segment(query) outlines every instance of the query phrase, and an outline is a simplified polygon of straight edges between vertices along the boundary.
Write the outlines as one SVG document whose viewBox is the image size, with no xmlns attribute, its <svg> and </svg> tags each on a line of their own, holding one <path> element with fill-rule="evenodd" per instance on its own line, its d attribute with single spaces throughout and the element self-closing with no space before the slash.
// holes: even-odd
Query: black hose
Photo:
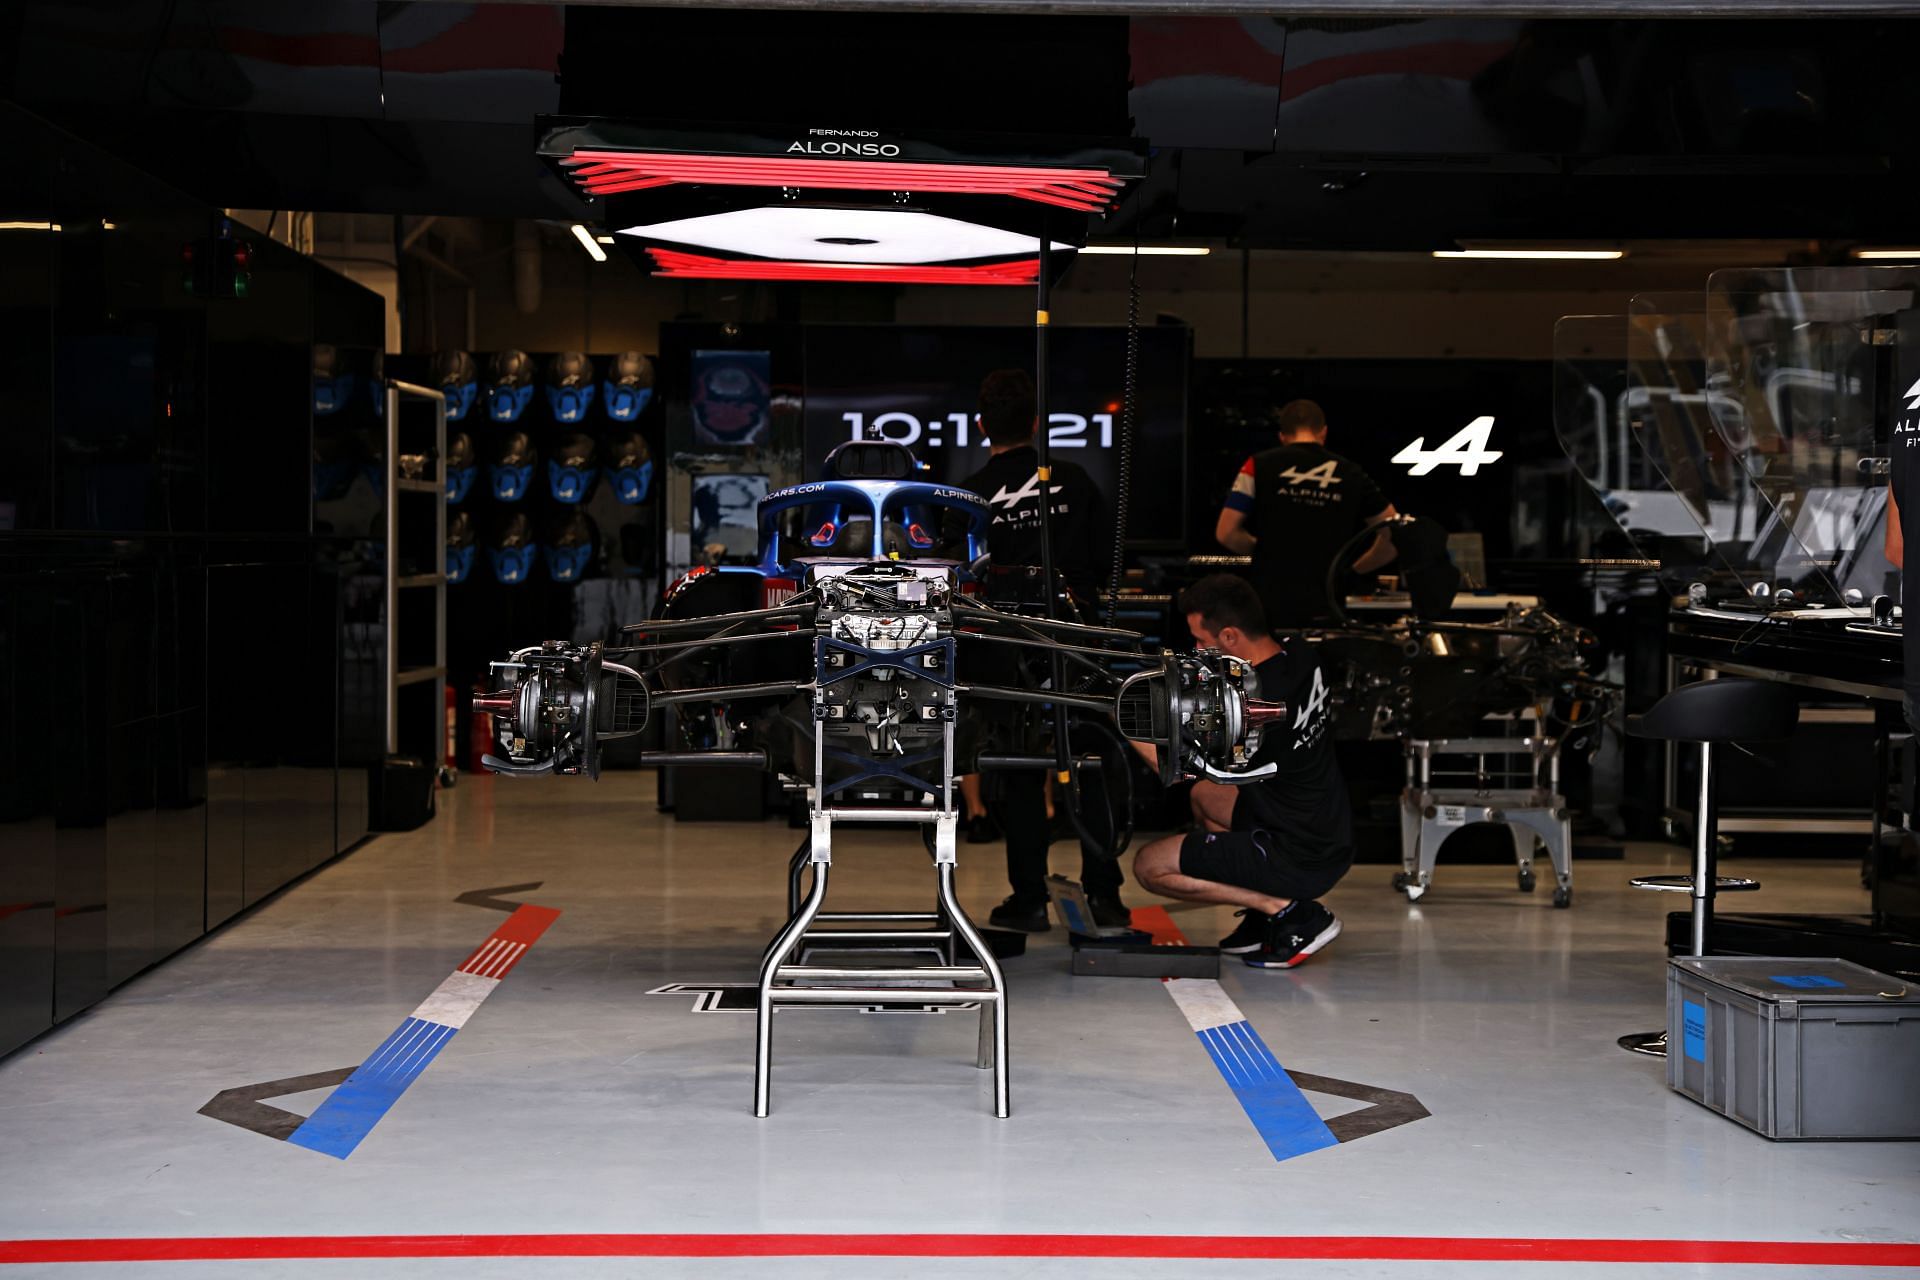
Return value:
<svg viewBox="0 0 1920 1280">
<path fill-rule="evenodd" d="M 1076 728 L 1093 730 L 1096 736 L 1103 736 L 1117 752 L 1113 767 L 1107 767 L 1105 754 L 1100 772 L 1111 826 L 1106 841 L 1095 837 L 1081 815 L 1081 773 L 1084 766 L 1075 758 L 1070 764 L 1071 783 L 1061 800 L 1077 835 L 1086 843 L 1100 849 L 1106 856 L 1117 859 L 1126 852 L 1134 833 L 1135 781 L 1131 764 L 1131 746 L 1104 720 L 1083 718 L 1074 721 Z M 1122 781 L 1117 789 L 1113 783 L 1116 773 Z"/>
<path fill-rule="evenodd" d="M 1123 576 L 1128 522 L 1137 396 L 1139 353 L 1139 293 L 1137 275 L 1139 256 L 1137 242 L 1130 272 L 1122 404 L 1119 428 L 1119 449 L 1112 559 L 1105 622 L 1110 627 L 1116 621 L 1120 586 Z"/>
</svg>

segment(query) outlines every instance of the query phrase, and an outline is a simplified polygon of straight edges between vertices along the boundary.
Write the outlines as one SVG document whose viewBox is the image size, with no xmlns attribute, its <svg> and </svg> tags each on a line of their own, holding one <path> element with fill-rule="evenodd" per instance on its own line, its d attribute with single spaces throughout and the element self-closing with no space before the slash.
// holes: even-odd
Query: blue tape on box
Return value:
<svg viewBox="0 0 1920 1280">
<path fill-rule="evenodd" d="M 1842 981 L 1823 975 L 1770 975 L 1770 980 L 1782 986 L 1797 989 L 1826 989 L 1843 988 L 1847 985 Z"/>
<path fill-rule="evenodd" d="M 1706 1020 L 1704 1006 L 1690 1001 L 1682 1001 L 1683 1022 L 1683 1048 L 1687 1059 L 1702 1063 L 1706 1062 Z"/>
</svg>

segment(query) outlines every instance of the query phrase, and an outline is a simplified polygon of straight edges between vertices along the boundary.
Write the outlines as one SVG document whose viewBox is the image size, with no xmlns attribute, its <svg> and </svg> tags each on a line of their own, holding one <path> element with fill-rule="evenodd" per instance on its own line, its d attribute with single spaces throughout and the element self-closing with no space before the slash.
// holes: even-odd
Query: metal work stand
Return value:
<svg viewBox="0 0 1920 1280">
<path fill-rule="evenodd" d="M 858 808 L 834 806 L 830 797 L 858 778 L 827 787 L 823 688 L 832 680 L 876 667 L 899 666 L 926 651 L 944 650 L 944 671 L 951 671 L 952 640 L 890 654 L 838 642 L 820 641 L 862 659 L 860 665 L 832 674 L 821 660 L 821 679 L 815 690 L 815 783 L 809 791 L 810 835 L 789 866 L 790 919 L 768 947 L 760 968 L 758 987 L 754 1114 L 764 1119 L 770 1111 L 772 1013 L 782 1004 L 831 1004 L 868 1006 L 881 1003 L 979 1005 L 978 1067 L 994 1071 L 994 1115 L 1009 1116 L 1008 1031 L 1005 982 L 1000 967 L 954 894 L 958 820 L 954 780 L 954 719 L 943 720 L 943 765 L 939 786 L 928 798 L 937 802 L 923 807 Z M 931 824 L 937 908 L 932 912 L 825 913 L 835 824 L 859 822 Z M 849 943 L 901 954 L 931 952 L 936 962 L 879 968 L 810 963 L 811 953 L 845 949 Z M 804 900 L 799 897 L 800 872 L 810 865 L 813 879 Z M 892 926 L 875 929 L 815 929 L 822 923 Z M 869 775 L 906 776 L 899 771 L 875 762 Z M 974 963 L 960 964 L 959 943 L 971 951 Z M 949 683 L 946 707 L 953 706 Z"/>
<path fill-rule="evenodd" d="M 384 662 L 386 698 L 384 736 L 388 755 L 400 752 L 398 704 L 401 687 L 431 681 L 436 685 L 432 703 L 433 729 L 424 743 L 435 762 L 444 754 L 446 655 L 446 406 L 443 392 L 392 379 L 385 383 L 385 629 Z M 431 590 L 434 594 L 434 657 L 430 665 L 401 668 L 400 593 L 404 590 Z M 400 504 L 404 496 L 430 496 L 436 511 L 431 571 L 402 576 Z M 431 444 L 431 474 L 427 477 L 406 478 L 400 471 L 401 434 L 399 420 L 402 397 L 430 400 L 434 407 L 434 435 Z"/>
<path fill-rule="evenodd" d="M 1536 839 L 1545 846 L 1556 879 L 1554 906 L 1571 906 L 1571 825 L 1564 799 L 1559 793 L 1559 739 L 1530 737 L 1521 738 L 1409 739 L 1403 743 L 1407 777 L 1401 800 L 1403 870 L 1393 885 L 1415 902 L 1429 889 L 1440 847 L 1453 831 L 1479 822 L 1506 825 L 1513 840 L 1520 890 L 1531 893 L 1536 885 L 1533 864 Z"/>
</svg>

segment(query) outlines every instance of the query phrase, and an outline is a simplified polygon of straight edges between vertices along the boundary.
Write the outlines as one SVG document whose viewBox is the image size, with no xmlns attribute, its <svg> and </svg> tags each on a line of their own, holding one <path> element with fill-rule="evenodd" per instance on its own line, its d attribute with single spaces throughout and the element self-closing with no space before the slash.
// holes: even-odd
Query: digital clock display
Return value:
<svg viewBox="0 0 1920 1280">
<path fill-rule="evenodd" d="M 1034 369 L 1034 331 L 1021 327 L 922 327 L 810 326 L 805 333 L 805 429 L 807 457 L 815 462 L 841 441 L 883 439 L 906 445 L 933 470 L 928 479 L 958 485 L 985 464 L 990 452 L 976 419 L 978 386 L 988 372 L 1005 368 Z M 1129 534 L 1135 541 L 1178 540 L 1185 530 L 1185 439 L 1189 330 L 1159 325 L 1141 331 Z M 1115 328 L 1056 327 L 1050 335 L 1049 384 L 1050 444 L 1056 458 L 1082 466 L 1112 504 L 1117 487 L 1122 399 L 1125 368 L 1125 330 Z"/>
</svg>

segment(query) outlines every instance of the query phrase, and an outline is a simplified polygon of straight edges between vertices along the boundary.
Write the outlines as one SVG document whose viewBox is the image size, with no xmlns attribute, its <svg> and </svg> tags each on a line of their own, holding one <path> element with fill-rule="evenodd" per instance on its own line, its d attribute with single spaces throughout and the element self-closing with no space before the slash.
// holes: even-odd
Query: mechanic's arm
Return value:
<svg viewBox="0 0 1920 1280">
<path fill-rule="evenodd" d="M 1898 500 L 1890 481 L 1888 487 L 1888 511 L 1886 519 L 1885 546 L 1885 556 L 1892 567 L 1903 569 L 1904 547 L 1904 534 Z"/>
<path fill-rule="evenodd" d="M 1230 831 L 1234 804 L 1237 798 L 1238 788 L 1201 779 L 1193 782 L 1189 798 L 1192 815 L 1205 831 L 1221 832 Z M 1151 744 L 1130 740 L 1130 744 L 1152 768 L 1158 769 L 1158 748 Z"/>
<path fill-rule="evenodd" d="M 1369 548 L 1352 565 L 1352 571 L 1363 575 L 1376 572 L 1397 557 L 1397 550 L 1392 541 L 1389 528 L 1381 527 Z M 1368 526 L 1380 525 L 1399 516 L 1396 508 L 1390 503 L 1382 510 L 1365 521 Z"/>
<path fill-rule="evenodd" d="M 1258 538 L 1247 528 L 1246 513 L 1229 507 L 1222 509 L 1217 520 L 1215 533 L 1216 539 L 1223 547 L 1236 554 L 1247 555 L 1252 554 Z"/>
</svg>

